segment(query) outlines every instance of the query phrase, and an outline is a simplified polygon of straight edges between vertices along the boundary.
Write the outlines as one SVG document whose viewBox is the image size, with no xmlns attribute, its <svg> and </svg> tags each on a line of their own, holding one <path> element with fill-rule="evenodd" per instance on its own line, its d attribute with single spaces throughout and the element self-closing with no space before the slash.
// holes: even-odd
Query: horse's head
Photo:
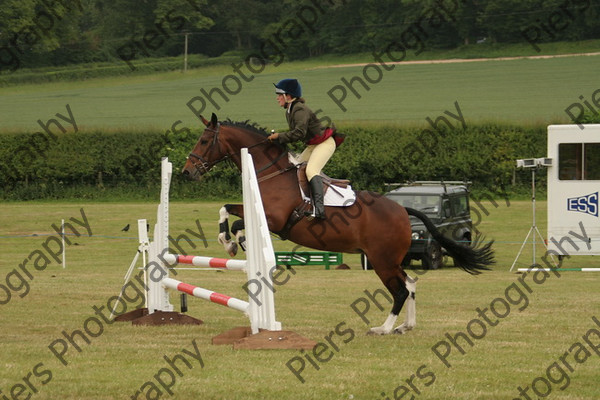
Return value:
<svg viewBox="0 0 600 400">
<path fill-rule="evenodd" d="M 199 140 L 188 157 L 182 172 L 189 178 L 198 180 L 215 165 L 220 162 L 229 159 L 241 170 L 241 159 L 240 152 L 241 148 L 256 149 L 252 155 L 258 172 L 262 171 L 276 164 L 282 159 L 287 163 L 287 147 L 267 141 L 268 134 L 262 129 L 244 122 L 225 121 L 222 125 L 218 121 L 217 116 L 213 113 L 210 121 L 200 116 L 206 127 Z"/>
<path fill-rule="evenodd" d="M 228 158 L 230 155 L 225 147 L 221 145 L 219 138 L 220 129 L 221 129 L 217 116 L 213 113 L 210 121 L 206 120 L 204 117 L 200 116 L 206 127 L 200 138 L 189 155 L 182 171 L 182 173 L 191 179 L 198 180 L 216 164 Z"/>
</svg>

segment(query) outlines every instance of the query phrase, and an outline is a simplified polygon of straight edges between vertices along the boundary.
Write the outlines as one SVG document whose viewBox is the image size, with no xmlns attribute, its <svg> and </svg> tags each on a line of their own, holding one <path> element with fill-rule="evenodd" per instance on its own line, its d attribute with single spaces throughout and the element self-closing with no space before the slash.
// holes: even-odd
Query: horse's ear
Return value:
<svg viewBox="0 0 600 400">
<path fill-rule="evenodd" d="M 201 114 L 200 117 L 200 118 L 205 126 L 208 126 L 209 125 L 209 121 L 205 119 Z"/>
<path fill-rule="evenodd" d="M 214 113 L 212 113 L 211 120 L 211 125 L 214 127 L 216 127 L 218 123 L 218 118 L 216 114 Z"/>
</svg>

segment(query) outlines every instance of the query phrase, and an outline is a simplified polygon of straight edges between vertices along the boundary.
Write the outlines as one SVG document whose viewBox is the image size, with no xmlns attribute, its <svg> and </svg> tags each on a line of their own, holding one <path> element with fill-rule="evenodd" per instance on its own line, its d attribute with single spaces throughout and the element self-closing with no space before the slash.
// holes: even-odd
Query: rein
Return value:
<svg viewBox="0 0 600 400">
<path fill-rule="evenodd" d="M 256 171 L 257 175 L 274 165 L 285 156 L 287 152 L 284 151 L 277 157 L 269 163 Z M 295 168 L 295 166 L 292 168 L 288 167 L 274 172 L 258 179 L 258 183 L 288 171 Z M 268 139 L 264 140 L 247 147 L 248 150 L 263 144 L 269 143 Z"/>
<path fill-rule="evenodd" d="M 274 177 L 290 171 L 295 169 L 298 167 L 295 165 L 291 165 L 291 166 L 281 169 L 269 174 L 259 178 L 257 180 L 259 183 Z"/>
</svg>

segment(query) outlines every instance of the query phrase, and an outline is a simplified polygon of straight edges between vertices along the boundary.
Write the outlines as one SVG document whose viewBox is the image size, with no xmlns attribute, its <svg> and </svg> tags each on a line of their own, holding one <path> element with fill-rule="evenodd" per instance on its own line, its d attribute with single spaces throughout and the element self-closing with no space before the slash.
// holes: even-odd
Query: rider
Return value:
<svg viewBox="0 0 600 400">
<path fill-rule="evenodd" d="M 306 174 L 309 181 L 314 208 L 312 216 L 321 219 L 325 219 L 325 210 L 323 200 L 323 188 L 322 177 L 318 175 L 336 150 L 336 142 L 332 136 L 334 132 L 329 128 L 325 129 L 321 125 L 315 114 L 309 107 L 305 105 L 305 101 L 302 97 L 302 89 L 300 83 L 295 79 L 284 79 L 275 84 L 278 104 L 286 110 L 286 117 L 290 131 L 271 134 L 268 139 L 272 141 L 276 140 L 283 144 L 302 140 L 307 146 L 300 156 L 300 162 L 307 161 Z"/>
</svg>

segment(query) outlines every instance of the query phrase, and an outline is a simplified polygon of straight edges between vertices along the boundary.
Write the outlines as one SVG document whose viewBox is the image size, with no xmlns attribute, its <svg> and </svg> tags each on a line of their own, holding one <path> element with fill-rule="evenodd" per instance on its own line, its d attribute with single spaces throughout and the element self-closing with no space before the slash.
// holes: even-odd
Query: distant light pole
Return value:
<svg viewBox="0 0 600 400">
<path fill-rule="evenodd" d="M 185 37 L 184 46 L 184 65 L 183 72 L 184 74 L 187 70 L 188 60 L 188 40 L 189 32 L 184 32 Z"/>
</svg>

